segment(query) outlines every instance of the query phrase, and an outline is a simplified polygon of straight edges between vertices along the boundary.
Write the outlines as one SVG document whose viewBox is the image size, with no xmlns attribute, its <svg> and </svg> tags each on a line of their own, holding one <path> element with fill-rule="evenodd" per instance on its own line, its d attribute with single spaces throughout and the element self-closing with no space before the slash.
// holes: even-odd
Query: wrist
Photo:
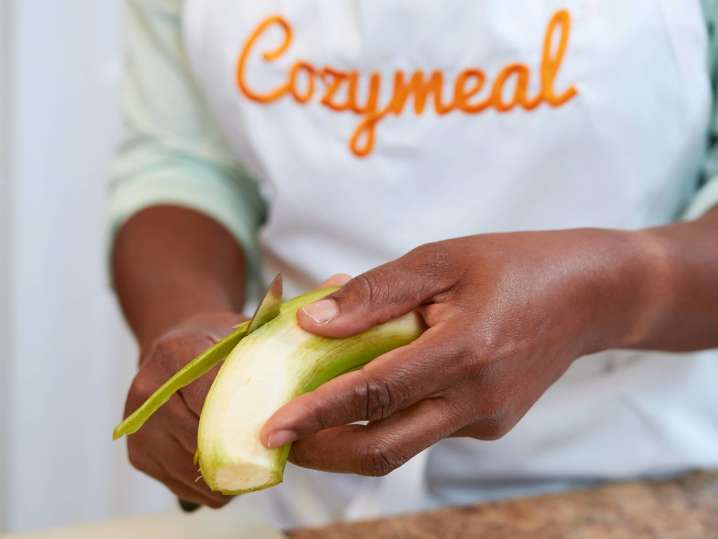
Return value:
<svg viewBox="0 0 718 539">
<path fill-rule="evenodd" d="M 598 258 L 600 266 L 594 274 L 599 276 L 600 283 L 596 290 L 597 319 L 599 330 L 588 353 L 610 349 L 638 348 L 652 328 L 662 309 L 661 300 L 661 291 L 670 280 L 671 266 L 667 248 L 663 241 L 649 230 L 638 231 L 608 230 L 602 231 L 604 239 Z"/>
<path fill-rule="evenodd" d="M 206 313 L 219 313 L 238 312 L 242 309 L 233 299 L 232 294 L 218 283 L 206 282 L 196 278 L 184 278 L 179 275 L 165 279 L 163 285 L 155 289 L 146 296 L 143 307 L 134 327 L 135 335 L 141 346 L 147 345 L 168 331 L 178 326 L 189 323 L 193 318 Z"/>
</svg>

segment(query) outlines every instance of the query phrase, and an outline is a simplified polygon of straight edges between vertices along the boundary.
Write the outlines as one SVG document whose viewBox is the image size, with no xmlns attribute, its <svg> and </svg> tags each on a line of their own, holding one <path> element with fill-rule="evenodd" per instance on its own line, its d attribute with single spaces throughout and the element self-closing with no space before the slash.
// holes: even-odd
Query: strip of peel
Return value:
<svg viewBox="0 0 718 539">
<path fill-rule="evenodd" d="M 113 432 L 113 439 L 116 440 L 126 435 L 130 435 L 138 431 L 154 413 L 158 411 L 176 392 L 189 385 L 211 370 L 214 366 L 223 361 L 236 346 L 248 333 L 249 321 L 241 324 L 231 333 L 188 363 L 179 371 L 168 380 L 158 389 L 138 408 L 115 428 Z"/>
</svg>

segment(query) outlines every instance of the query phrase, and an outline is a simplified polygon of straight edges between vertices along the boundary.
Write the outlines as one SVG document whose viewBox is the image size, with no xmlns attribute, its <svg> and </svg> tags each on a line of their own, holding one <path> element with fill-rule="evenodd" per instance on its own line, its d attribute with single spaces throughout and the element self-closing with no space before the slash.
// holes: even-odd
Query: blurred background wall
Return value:
<svg viewBox="0 0 718 539">
<path fill-rule="evenodd" d="M 132 471 L 126 461 L 124 444 L 111 442 L 111 429 L 120 416 L 125 392 L 135 366 L 135 349 L 118 314 L 103 267 L 105 188 L 109 162 L 119 132 L 118 89 L 122 63 L 121 0 L 0 0 L 0 262 L 0 504 L 0 531 L 17 531 L 173 508 L 175 502 L 160 486 Z"/>
<path fill-rule="evenodd" d="M 9 295 L 11 287 L 8 261 L 10 232 L 9 154 L 9 123 L 10 101 L 8 76 L 9 72 L 10 46 L 11 40 L 9 2 L 1 2 L 0 7 L 0 529 L 7 518 L 7 492 L 4 479 L 8 476 L 7 459 L 7 417 L 6 412 L 8 405 L 7 396 L 9 372 L 10 341 L 11 333 L 9 326 Z"/>
</svg>

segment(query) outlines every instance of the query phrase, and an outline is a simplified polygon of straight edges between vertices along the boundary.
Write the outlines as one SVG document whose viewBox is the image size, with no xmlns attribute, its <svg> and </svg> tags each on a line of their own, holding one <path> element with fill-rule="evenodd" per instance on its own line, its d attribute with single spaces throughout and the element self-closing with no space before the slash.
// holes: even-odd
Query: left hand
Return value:
<svg viewBox="0 0 718 539">
<path fill-rule="evenodd" d="M 202 377 L 179 391 L 149 419 L 145 427 L 127 439 L 129 461 L 135 468 L 161 482 L 184 502 L 183 507 L 199 504 L 218 509 L 227 504 L 231 498 L 212 491 L 198 476 L 197 467 L 193 461 L 197 446 L 197 434 L 201 409 L 211 385 L 219 370 L 218 365 Z M 242 314 L 231 312 L 213 312 L 209 313 L 198 313 L 178 323 L 141 347 L 140 367 L 129 389 L 125 409 L 125 417 L 135 410 L 166 381 L 199 354 L 231 332 L 235 326 L 247 319 Z"/>
<path fill-rule="evenodd" d="M 493 441 L 507 434 L 577 357 L 605 349 L 626 346 L 641 326 L 638 306 L 647 292 L 636 233 L 588 229 L 558 231 L 480 235 L 424 245 L 394 261 L 352 279 L 339 292 L 298 312 L 299 323 L 308 331 L 328 337 L 347 337 L 416 309 L 423 317 L 428 329 L 416 342 L 384 355 L 358 371 L 346 374 L 291 402 L 276 413 L 263 428 L 262 442 L 272 448 L 296 440 L 290 458 L 297 465 L 333 472 L 383 476 L 444 437 L 466 436 Z M 350 424 L 365 419 L 368 425 Z"/>
</svg>

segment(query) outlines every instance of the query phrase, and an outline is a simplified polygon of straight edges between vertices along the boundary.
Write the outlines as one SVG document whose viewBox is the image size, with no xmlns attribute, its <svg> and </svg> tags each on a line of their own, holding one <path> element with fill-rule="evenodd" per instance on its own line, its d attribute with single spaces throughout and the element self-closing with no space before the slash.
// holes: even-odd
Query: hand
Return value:
<svg viewBox="0 0 718 539">
<path fill-rule="evenodd" d="M 129 459 L 133 466 L 163 483 L 183 501 L 193 502 L 215 508 L 223 507 L 232 498 L 212 492 L 202 480 L 193 460 L 197 445 L 197 432 L 200 413 L 207 393 L 218 371 L 218 366 L 194 383 L 184 388 L 154 415 L 141 430 L 128 438 Z M 196 315 L 171 329 L 153 341 L 141 351 L 140 368 L 130 388 L 125 409 L 125 417 L 137 408 L 162 384 L 193 358 L 232 331 L 233 327 L 247 319 L 235 313 L 221 312 Z"/>
<path fill-rule="evenodd" d="M 483 440 L 496 440 L 508 433 L 548 388 L 582 355 L 627 344 L 639 328 L 635 310 L 645 292 L 641 258 L 633 233 L 587 230 L 481 235 L 425 245 L 400 258 L 351 280 L 339 292 L 297 313 L 300 324 L 308 331 L 328 337 L 347 337 L 416 309 L 423 316 L 428 329 L 416 342 L 382 356 L 360 370 L 342 376 L 284 406 L 267 422 L 262 433 L 262 442 L 269 447 L 296 440 L 290 458 L 296 464 L 325 471 L 377 475 L 385 475 L 437 441 L 450 436 L 468 436 Z M 349 424 L 368 419 L 368 425 Z"/>
</svg>

